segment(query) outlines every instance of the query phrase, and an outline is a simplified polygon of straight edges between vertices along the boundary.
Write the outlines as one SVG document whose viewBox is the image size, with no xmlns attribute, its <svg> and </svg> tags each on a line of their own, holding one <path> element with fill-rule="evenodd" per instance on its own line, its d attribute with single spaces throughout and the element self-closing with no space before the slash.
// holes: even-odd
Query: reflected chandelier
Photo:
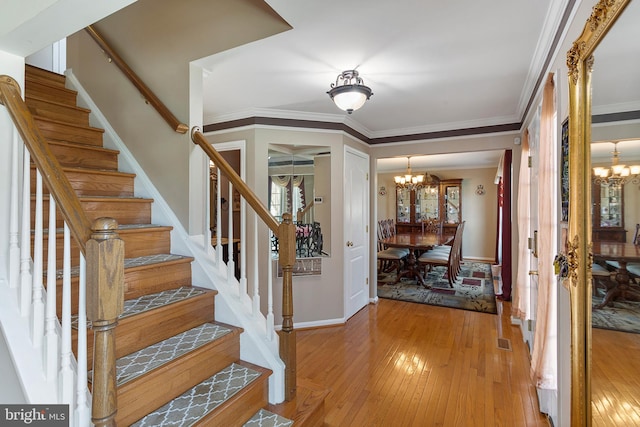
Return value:
<svg viewBox="0 0 640 427">
<path fill-rule="evenodd" d="M 399 175 L 394 177 L 394 180 L 397 188 L 406 188 L 412 190 L 420 189 L 425 183 L 425 174 L 416 175 L 412 175 L 410 160 L 410 157 L 407 157 L 407 170 L 404 176 Z"/>
<path fill-rule="evenodd" d="M 363 80 L 359 77 L 359 73 L 355 70 L 348 70 L 342 72 L 336 79 L 335 84 L 331 83 L 331 88 L 327 93 L 338 107 L 350 114 L 354 111 L 362 107 L 367 100 L 373 95 L 371 89 L 363 84 Z"/>
<path fill-rule="evenodd" d="M 617 149 L 618 140 L 617 142 L 613 142 L 614 148 L 611 168 L 598 167 L 592 168 L 595 176 L 593 181 L 597 184 L 607 184 L 610 186 L 620 186 L 630 182 L 640 182 L 638 176 L 640 173 L 640 165 L 627 166 L 619 163 L 619 153 Z"/>
</svg>

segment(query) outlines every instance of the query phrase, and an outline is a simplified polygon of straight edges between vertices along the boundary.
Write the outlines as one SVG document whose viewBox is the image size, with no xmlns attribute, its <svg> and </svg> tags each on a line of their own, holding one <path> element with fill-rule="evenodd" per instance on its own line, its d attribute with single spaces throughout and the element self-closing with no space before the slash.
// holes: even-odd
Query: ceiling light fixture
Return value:
<svg viewBox="0 0 640 427">
<path fill-rule="evenodd" d="M 336 79 L 335 84 L 331 84 L 331 88 L 327 93 L 338 107 L 350 114 L 354 111 L 362 107 L 364 104 L 373 94 L 372 90 L 363 84 L 363 80 L 359 77 L 359 73 L 355 70 L 348 70 L 342 72 Z"/>
<path fill-rule="evenodd" d="M 628 167 L 625 165 L 619 163 L 619 153 L 617 149 L 617 145 L 619 141 L 614 141 L 614 148 L 611 168 L 598 167 L 592 168 L 595 176 L 593 181 L 597 184 L 607 184 L 611 186 L 620 186 L 632 181 L 634 182 L 638 181 L 638 176 L 640 173 L 640 165 L 635 165 Z"/>
<path fill-rule="evenodd" d="M 397 188 L 405 188 L 411 190 L 421 189 L 425 181 L 425 174 L 412 175 L 412 173 L 410 161 L 410 157 L 407 157 L 407 170 L 404 176 L 399 175 L 394 177 L 394 179 Z"/>
</svg>

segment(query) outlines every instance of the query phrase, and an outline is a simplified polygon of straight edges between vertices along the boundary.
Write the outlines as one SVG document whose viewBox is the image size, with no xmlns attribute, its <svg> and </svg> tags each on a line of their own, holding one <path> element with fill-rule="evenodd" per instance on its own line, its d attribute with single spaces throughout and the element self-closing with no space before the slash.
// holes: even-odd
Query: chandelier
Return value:
<svg viewBox="0 0 640 427">
<path fill-rule="evenodd" d="M 425 174 L 413 175 L 411 170 L 410 157 L 407 157 L 407 170 L 404 176 L 399 175 L 394 177 L 396 187 L 401 188 L 406 188 L 411 190 L 420 189 L 425 183 Z"/>
<path fill-rule="evenodd" d="M 617 149 L 618 140 L 612 144 L 614 144 L 614 150 L 612 153 L 612 163 L 611 168 L 598 167 L 592 168 L 595 176 L 593 181 L 597 184 L 606 184 L 610 186 L 620 186 L 630 182 L 639 182 L 638 176 L 640 173 L 640 165 L 627 166 L 619 163 L 619 153 Z"/>
<path fill-rule="evenodd" d="M 342 72 L 336 79 L 335 84 L 331 84 L 331 88 L 327 93 L 338 107 L 350 114 L 354 111 L 362 107 L 367 100 L 373 95 L 371 89 L 363 84 L 363 80 L 359 77 L 359 73 L 355 70 L 348 70 Z"/>
</svg>

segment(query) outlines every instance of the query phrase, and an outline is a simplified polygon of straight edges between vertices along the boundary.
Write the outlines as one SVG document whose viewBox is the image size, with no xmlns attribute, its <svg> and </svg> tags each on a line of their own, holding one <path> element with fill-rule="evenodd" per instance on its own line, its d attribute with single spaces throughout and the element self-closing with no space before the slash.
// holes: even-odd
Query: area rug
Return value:
<svg viewBox="0 0 640 427">
<path fill-rule="evenodd" d="M 473 262 L 465 262 L 461 264 L 462 269 L 453 288 L 449 286 L 446 267 L 434 267 L 427 275 L 425 281 L 432 289 L 428 289 L 417 283 L 415 279 L 402 278 L 398 283 L 394 284 L 396 277 L 395 272 L 378 276 L 378 296 L 382 298 L 462 309 L 480 312 L 496 314 L 497 312 L 491 269 L 491 265 L 487 263 Z"/>
<path fill-rule="evenodd" d="M 592 327 L 601 329 L 605 329 L 635 333 L 640 333 L 640 302 L 626 301 L 616 301 L 602 308 L 595 308 L 596 305 L 602 302 L 604 296 L 602 290 L 598 289 L 599 295 L 592 297 Z"/>
</svg>

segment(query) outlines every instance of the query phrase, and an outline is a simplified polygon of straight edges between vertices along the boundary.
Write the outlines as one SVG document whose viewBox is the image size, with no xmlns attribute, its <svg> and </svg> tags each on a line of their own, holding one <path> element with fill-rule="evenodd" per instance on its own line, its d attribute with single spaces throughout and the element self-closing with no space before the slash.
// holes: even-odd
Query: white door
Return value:
<svg viewBox="0 0 640 427">
<path fill-rule="evenodd" d="M 344 195 L 344 245 L 345 250 L 344 259 L 345 319 L 349 318 L 367 304 L 369 295 L 368 272 L 368 258 L 369 236 L 368 232 L 369 212 L 369 187 L 368 182 L 369 156 L 345 146 Z"/>
<path fill-rule="evenodd" d="M 534 120 L 535 128 L 534 132 L 530 127 L 529 149 L 530 157 L 530 164 L 529 168 L 530 178 L 530 226 L 529 235 L 532 239 L 530 254 L 530 266 L 529 285 L 530 317 L 526 326 L 525 334 L 525 339 L 529 344 L 529 348 L 533 350 L 536 324 L 536 320 L 538 289 L 538 278 L 537 274 L 538 266 L 537 250 L 538 248 L 537 233 L 539 228 L 538 219 L 538 197 L 539 193 L 538 182 L 539 160 L 539 116 Z"/>
</svg>

